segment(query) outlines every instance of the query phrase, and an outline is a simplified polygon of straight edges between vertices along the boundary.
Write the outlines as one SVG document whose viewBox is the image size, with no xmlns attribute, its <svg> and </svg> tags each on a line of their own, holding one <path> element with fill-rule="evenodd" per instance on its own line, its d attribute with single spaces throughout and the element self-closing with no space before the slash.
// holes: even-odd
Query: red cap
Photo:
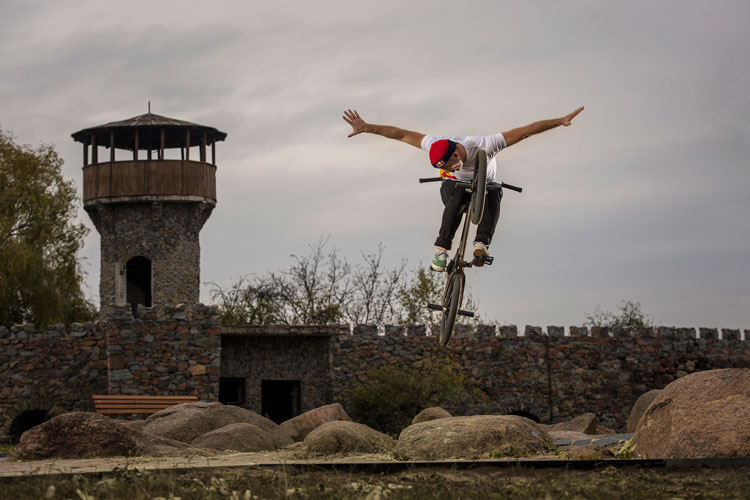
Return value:
<svg viewBox="0 0 750 500">
<path fill-rule="evenodd" d="M 433 143 L 429 151 L 430 161 L 435 168 L 441 168 L 450 158 L 456 149 L 456 143 L 446 139 L 440 140 Z"/>
</svg>

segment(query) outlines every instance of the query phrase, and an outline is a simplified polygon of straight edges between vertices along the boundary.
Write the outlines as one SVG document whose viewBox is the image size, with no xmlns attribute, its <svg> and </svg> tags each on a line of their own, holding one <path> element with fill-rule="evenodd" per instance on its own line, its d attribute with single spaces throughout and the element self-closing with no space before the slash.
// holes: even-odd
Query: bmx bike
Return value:
<svg viewBox="0 0 750 500">
<path fill-rule="evenodd" d="M 426 304 L 429 309 L 442 312 L 439 336 L 439 341 L 442 346 L 446 346 L 450 340 L 457 315 L 473 317 L 475 313 L 460 309 L 462 303 L 466 280 L 464 272 L 464 268 L 479 267 L 492 264 L 494 258 L 490 256 L 475 257 L 470 261 L 465 261 L 464 255 L 468 238 L 470 224 L 478 225 L 482 218 L 485 202 L 486 192 L 490 190 L 500 190 L 502 200 L 502 189 L 506 188 L 521 193 L 522 188 L 504 183 L 487 183 L 486 179 L 487 165 L 487 156 L 485 151 L 480 150 L 477 156 L 473 177 L 471 182 L 451 180 L 439 177 L 431 178 L 420 178 L 419 183 L 432 182 L 455 182 L 464 187 L 467 193 L 471 195 L 464 212 L 465 218 L 460 241 L 455 254 L 446 267 L 447 278 L 441 304 Z"/>
</svg>

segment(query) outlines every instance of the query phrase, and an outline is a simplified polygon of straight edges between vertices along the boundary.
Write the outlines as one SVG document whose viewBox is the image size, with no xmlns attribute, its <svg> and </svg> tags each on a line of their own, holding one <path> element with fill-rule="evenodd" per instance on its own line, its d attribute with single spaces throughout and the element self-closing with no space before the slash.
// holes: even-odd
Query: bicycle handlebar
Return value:
<svg viewBox="0 0 750 500">
<path fill-rule="evenodd" d="M 501 182 L 502 183 L 487 183 L 487 188 L 490 190 L 502 188 L 509 189 L 521 193 L 523 188 Z M 429 178 L 419 178 L 419 183 L 434 182 L 441 182 L 445 180 L 444 178 L 440 177 L 433 177 Z M 458 182 L 466 185 L 471 187 L 471 182 L 459 181 L 450 181 L 454 182 Z"/>
</svg>

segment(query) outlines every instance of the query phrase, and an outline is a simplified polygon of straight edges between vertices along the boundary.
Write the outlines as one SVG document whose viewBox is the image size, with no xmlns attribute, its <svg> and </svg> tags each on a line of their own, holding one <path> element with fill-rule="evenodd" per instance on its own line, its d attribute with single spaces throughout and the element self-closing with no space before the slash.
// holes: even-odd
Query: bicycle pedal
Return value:
<svg viewBox="0 0 750 500">
<path fill-rule="evenodd" d="M 494 258 L 491 256 L 476 256 L 473 261 L 472 264 L 475 266 L 480 267 L 486 265 L 492 265 Z"/>
<path fill-rule="evenodd" d="M 463 310 L 459 310 L 458 309 L 457 314 L 460 315 L 468 317 L 474 317 L 476 313 L 472 312 Z"/>
<path fill-rule="evenodd" d="M 431 310 L 442 311 L 443 309 L 443 307 L 441 305 L 428 303 L 427 306 L 427 308 Z"/>
</svg>

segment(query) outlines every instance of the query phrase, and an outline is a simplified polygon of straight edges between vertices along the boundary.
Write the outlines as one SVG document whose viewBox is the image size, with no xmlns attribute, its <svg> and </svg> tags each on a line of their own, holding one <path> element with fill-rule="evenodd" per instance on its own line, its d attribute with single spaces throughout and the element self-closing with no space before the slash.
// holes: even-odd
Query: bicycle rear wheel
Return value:
<svg viewBox="0 0 750 500">
<path fill-rule="evenodd" d="M 472 182 L 471 207 L 472 205 L 471 222 L 477 226 L 482 219 L 485 202 L 486 186 L 487 162 L 487 156 L 485 150 L 479 150 L 477 154 L 477 161 Z"/>
<path fill-rule="evenodd" d="M 456 317 L 459 309 L 463 291 L 464 283 L 464 276 L 460 271 L 450 275 L 443 302 L 443 316 L 439 338 L 441 346 L 446 346 L 451 338 Z"/>
</svg>

